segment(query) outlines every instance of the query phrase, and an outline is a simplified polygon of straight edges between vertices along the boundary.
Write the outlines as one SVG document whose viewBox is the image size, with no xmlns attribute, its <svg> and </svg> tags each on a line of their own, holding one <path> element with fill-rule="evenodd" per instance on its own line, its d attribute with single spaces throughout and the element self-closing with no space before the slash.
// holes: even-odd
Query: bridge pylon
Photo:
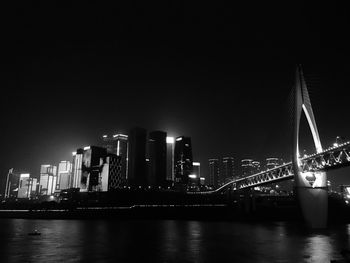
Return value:
<svg viewBox="0 0 350 263">
<path fill-rule="evenodd" d="M 305 221 L 312 228 L 325 228 L 327 225 L 328 203 L 328 198 L 327 177 L 326 172 L 321 171 L 311 172 L 302 172 L 299 148 L 299 135 L 301 114 L 304 112 L 310 128 L 317 153 L 322 152 L 322 147 L 308 92 L 301 67 L 302 66 L 298 66 L 296 72 L 294 100 L 293 133 L 293 158 L 292 163 L 295 176 L 295 187 L 297 195 Z"/>
</svg>

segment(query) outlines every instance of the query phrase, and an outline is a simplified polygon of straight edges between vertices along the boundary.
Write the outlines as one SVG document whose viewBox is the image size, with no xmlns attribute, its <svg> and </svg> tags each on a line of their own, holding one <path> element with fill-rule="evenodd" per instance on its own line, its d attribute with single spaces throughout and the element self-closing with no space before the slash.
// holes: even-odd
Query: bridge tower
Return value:
<svg viewBox="0 0 350 263">
<path fill-rule="evenodd" d="M 304 218 L 307 224 L 312 228 L 325 228 L 327 225 L 328 201 L 327 179 L 326 172 L 321 171 L 313 172 L 302 172 L 301 165 L 299 147 L 299 134 L 301 114 L 304 112 L 310 128 L 317 153 L 322 152 L 322 147 L 313 112 L 306 84 L 301 67 L 299 66 L 296 71 L 294 102 L 293 131 L 293 160 L 292 160 L 295 177 L 295 187 Z"/>
</svg>

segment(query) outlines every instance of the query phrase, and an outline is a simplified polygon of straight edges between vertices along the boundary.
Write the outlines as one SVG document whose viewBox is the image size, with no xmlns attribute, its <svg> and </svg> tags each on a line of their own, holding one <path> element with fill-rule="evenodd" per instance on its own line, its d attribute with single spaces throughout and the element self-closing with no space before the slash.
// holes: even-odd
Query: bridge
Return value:
<svg viewBox="0 0 350 263">
<path fill-rule="evenodd" d="M 325 228 L 327 224 L 328 202 L 327 171 L 331 169 L 336 169 L 350 165 L 350 141 L 323 150 L 321 143 L 309 95 L 302 71 L 301 66 L 297 66 L 294 89 L 294 102 L 292 122 L 293 124 L 293 140 L 291 141 L 293 149 L 292 154 L 292 161 L 272 169 L 254 174 L 250 176 L 231 181 L 212 191 L 201 192 L 197 193 L 205 195 L 218 193 L 226 189 L 233 191 L 237 191 L 247 189 L 266 184 L 279 182 L 280 181 L 294 179 L 294 183 L 297 197 L 306 223 L 312 228 Z M 311 131 L 316 151 L 314 154 L 301 157 L 299 151 L 299 139 L 300 121 L 302 112 L 304 113 Z"/>
<path fill-rule="evenodd" d="M 343 143 L 337 146 L 331 147 L 321 152 L 306 156 L 300 159 L 301 163 L 301 171 L 304 173 L 312 173 L 318 171 L 326 171 L 339 168 L 346 166 L 350 166 L 350 140 L 349 142 Z M 199 192 L 199 194 L 211 194 L 218 193 L 230 187 L 234 190 L 234 191 L 258 186 L 271 183 L 276 183 L 281 181 L 293 179 L 294 177 L 294 172 L 292 162 L 287 163 L 269 170 L 263 171 L 246 177 L 231 181 L 223 185 L 216 189 L 211 191 Z M 311 176 L 307 178 L 311 186 L 313 186 L 315 182 L 315 178 Z"/>
</svg>

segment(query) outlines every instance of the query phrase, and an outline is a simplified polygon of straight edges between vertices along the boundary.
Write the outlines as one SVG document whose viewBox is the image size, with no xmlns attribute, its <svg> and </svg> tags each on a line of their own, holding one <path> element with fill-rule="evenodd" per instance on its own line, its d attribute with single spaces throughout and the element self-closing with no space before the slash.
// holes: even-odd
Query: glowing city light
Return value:
<svg viewBox="0 0 350 263">
<path fill-rule="evenodd" d="M 191 174 L 190 173 L 189 178 L 194 179 L 198 178 L 197 177 L 195 174 Z"/>
<path fill-rule="evenodd" d="M 92 147 L 89 146 L 87 146 L 83 148 L 85 149 L 83 150 L 88 150 Z"/>
<path fill-rule="evenodd" d="M 166 137 L 166 143 L 170 144 L 174 144 L 175 140 L 174 137 Z"/>
<path fill-rule="evenodd" d="M 193 166 L 200 166 L 200 162 L 193 162 Z"/>
</svg>

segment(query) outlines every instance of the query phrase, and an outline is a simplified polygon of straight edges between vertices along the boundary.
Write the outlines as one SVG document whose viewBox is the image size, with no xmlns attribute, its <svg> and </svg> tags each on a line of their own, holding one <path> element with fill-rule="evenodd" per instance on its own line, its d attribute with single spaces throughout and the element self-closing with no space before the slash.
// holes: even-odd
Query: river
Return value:
<svg viewBox="0 0 350 263">
<path fill-rule="evenodd" d="M 330 262 L 330 260 L 341 259 L 341 251 L 349 248 L 350 225 L 344 225 L 331 226 L 328 230 L 321 232 L 309 232 L 301 225 L 294 222 L 258 223 L 247 223 L 227 221 L 145 220 L 40 220 L 17 219 L 0 219 L 0 262 L 166 262 L 294 262 Z M 37 229 L 41 236 L 31 236 L 27 234 Z"/>
</svg>

